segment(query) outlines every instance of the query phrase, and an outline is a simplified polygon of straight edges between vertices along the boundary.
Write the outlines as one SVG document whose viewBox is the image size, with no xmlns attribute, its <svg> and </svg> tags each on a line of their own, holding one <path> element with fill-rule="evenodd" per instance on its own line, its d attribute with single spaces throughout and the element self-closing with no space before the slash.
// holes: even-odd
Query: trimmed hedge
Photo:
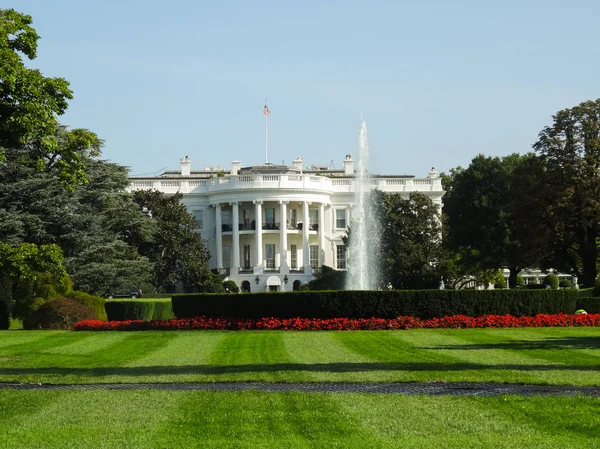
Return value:
<svg viewBox="0 0 600 449">
<path fill-rule="evenodd" d="M 171 308 L 171 301 L 167 300 L 112 300 L 105 303 L 105 309 L 109 321 L 118 321 L 141 320 L 145 321 L 158 320 L 165 320 L 175 318 Z"/>
<path fill-rule="evenodd" d="M 596 314 L 600 313 L 600 297 L 580 297 L 577 301 L 576 308 L 585 310 L 588 314 Z"/>
<path fill-rule="evenodd" d="M 538 314 L 572 313 L 576 310 L 577 292 L 573 290 L 494 290 L 490 291 L 466 290 L 333 291 L 306 291 L 271 293 L 254 293 L 242 295 L 204 294 L 188 294 L 174 295 L 172 299 L 173 312 L 177 318 L 190 318 L 200 316 L 218 317 L 227 316 L 242 318 L 262 318 L 266 317 L 289 318 L 295 317 L 308 318 L 394 318 L 400 316 L 411 316 L 426 319 L 455 315 L 480 316 L 488 314 L 522 316 L 532 316 Z"/>
<path fill-rule="evenodd" d="M 95 311 L 99 320 L 107 321 L 107 316 L 105 310 L 105 299 L 99 296 L 95 296 L 84 292 L 78 291 L 72 291 L 66 295 L 67 298 L 72 299 L 90 308 Z"/>
</svg>

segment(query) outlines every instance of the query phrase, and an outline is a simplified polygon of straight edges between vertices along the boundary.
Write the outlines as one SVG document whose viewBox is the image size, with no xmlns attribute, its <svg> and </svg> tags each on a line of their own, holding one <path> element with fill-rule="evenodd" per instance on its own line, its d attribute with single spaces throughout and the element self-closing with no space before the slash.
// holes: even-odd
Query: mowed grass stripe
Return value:
<svg viewBox="0 0 600 449">
<path fill-rule="evenodd" d="M 34 331 L 1 331 L 0 336 L 3 344 L 0 348 L 0 357 L 9 357 L 18 354 L 20 359 L 28 358 L 32 358 L 40 354 L 53 349 L 63 347 L 80 341 L 86 338 L 86 335 L 79 336 L 74 333 L 62 331 L 43 331 L 38 332 Z M 30 338 L 22 338 L 21 334 L 32 334 L 26 336 Z"/>
<path fill-rule="evenodd" d="M 243 381 L 257 380 L 268 381 L 293 381 L 310 380 L 310 376 L 305 373 L 294 373 L 292 366 L 294 361 L 286 349 L 283 338 L 284 332 L 270 331 L 247 331 L 226 333 L 224 338 L 215 346 L 208 360 L 211 368 L 210 372 L 212 380 Z"/>
<path fill-rule="evenodd" d="M 0 448 L 155 448 L 201 447 L 206 448 L 382 448 L 515 448 L 571 448 L 596 447 L 600 437 L 598 421 L 600 400 L 589 398 L 523 398 L 510 396 L 491 398 L 307 393 L 122 391 L 54 392 L 8 391 L 0 397 Z"/>
<path fill-rule="evenodd" d="M 90 333 L 81 337 L 87 340 L 90 350 L 82 354 L 71 353 L 66 345 L 75 342 L 71 337 L 76 337 L 77 333 L 64 333 L 52 336 L 48 341 L 52 354 L 41 348 L 31 354 L 29 349 L 21 348 L 21 352 L 15 363 L 11 364 L 0 362 L 0 381 L 9 382 L 80 383 L 111 382 L 118 380 L 128 371 L 122 369 L 126 363 L 158 350 L 164 346 L 175 337 L 174 333 L 163 332 L 161 336 L 151 333 L 145 334 L 119 333 L 115 332 L 104 335 L 100 333 Z M 62 352 L 57 352 L 54 340 L 63 341 L 62 347 L 67 348 Z M 36 346 L 43 343 L 36 342 Z"/>
<path fill-rule="evenodd" d="M 590 331 L 580 328 L 525 328 L 523 329 L 477 329 L 467 333 L 459 331 L 446 331 L 456 340 L 439 345 L 439 349 L 486 351 L 494 351 L 498 354 L 502 353 L 511 354 L 519 353 L 526 357 L 537 359 L 536 364 L 544 361 L 555 364 L 588 366 L 593 365 L 600 365 L 600 332 L 595 335 L 590 335 Z"/>
<path fill-rule="evenodd" d="M 175 337 L 168 341 L 166 345 L 142 357 L 129 362 L 124 366 L 195 366 L 207 363 L 208 358 L 219 342 L 225 338 L 225 333 L 218 331 L 183 331 L 173 332 L 169 331 L 168 334 Z"/>
<path fill-rule="evenodd" d="M 0 401 L 3 419 L 0 423 L 0 448 L 150 448 L 155 447 L 156 433 L 170 418 L 181 396 L 166 391 L 149 398 L 147 391 L 125 392 L 91 391 L 70 391 L 56 395 L 51 392 L 36 392 L 35 396 L 21 393 L 3 395 Z M 24 399 L 36 406 L 26 408 L 26 415 L 11 413 L 15 409 L 12 404 Z"/>
<path fill-rule="evenodd" d="M 527 383 L 546 383 L 592 385 L 600 385 L 600 375 L 598 363 L 599 348 L 593 349 L 597 338 L 591 335 L 593 329 L 561 328 L 537 328 L 535 329 L 490 329 L 444 330 L 433 333 L 422 330 L 401 334 L 403 339 L 409 339 L 421 350 L 450 355 L 460 360 L 462 364 L 447 367 L 448 373 L 443 379 L 449 381 L 460 381 L 470 368 L 478 373 L 476 381 L 496 381 L 499 374 L 504 377 L 504 382 Z M 581 353 L 580 347 L 585 347 L 585 353 Z M 451 373 L 460 369 L 461 373 Z"/>
<path fill-rule="evenodd" d="M 302 448 L 361 447 L 379 448 L 390 447 L 389 441 L 385 444 L 379 440 L 376 434 L 366 430 L 356 416 L 341 407 L 333 395 L 317 394 L 245 392 L 241 393 L 221 392 L 195 392 L 188 395 L 186 401 L 181 404 L 175 420 L 169 427 L 177 426 L 178 432 L 186 436 L 188 440 L 176 440 L 183 447 L 195 447 L 278 448 Z M 172 447 L 172 437 L 157 441 L 157 447 Z M 169 428 L 165 428 L 163 434 L 168 435 Z"/>
<path fill-rule="evenodd" d="M 531 433 L 543 433 L 553 437 L 560 437 L 574 440 L 582 437 L 589 440 L 590 447 L 600 447 L 600 399 L 595 398 L 588 400 L 581 400 L 584 398 L 574 398 L 575 400 L 566 402 L 556 397 L 527 397 L 511 396 L 502 401 L 495 401 L 485 405 L 517 423 L 527 423 Z"/>
</svg>

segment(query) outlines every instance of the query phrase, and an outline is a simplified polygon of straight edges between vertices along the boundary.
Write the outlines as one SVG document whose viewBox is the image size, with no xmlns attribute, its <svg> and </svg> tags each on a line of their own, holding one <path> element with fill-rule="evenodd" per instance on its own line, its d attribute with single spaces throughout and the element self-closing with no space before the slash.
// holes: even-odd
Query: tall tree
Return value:
<svg viewBox="0 0 600 449">
<path fill-rule="evenodd" d="M 6 162 L 0 165 L 0 239 L 15 246 L 22 243 L 45 244 L 57 244 L 62 248 L 65 258 L 65 264 L 78 289 L 103 295 L 121 288 L 132 288 L 147 280 L 151 273 L 152 265 L 147 258 L 140 256 L 134 246 L 130 244 L 132 237 L 149 240 L 153 238 L 154 224 L 133 201 L 132 195 L 125 190 L 129 183 L 127 169 L 116 164 L 90 159 L 85 159 L 85 176 L 91 181 L 87 184 L 78 185 L 73 192 L 65 190 L 56 176 L 19 163 L 18 151 L 9 149 L 6 153 Z"/>
<path fill-rule="evenodd" d="M 411 193 L 408 199 L 403 199 L 400 194 L 391 194 L 373 190 L 371 200 L 375 206 L 374 210 L 381 227 L 381 263 L 379 269 L 381 273 L 381 288 L 406 289 L 438 288 L 441 279 L 439 266 L 442 254 L 441 239 L 441 224 L 438 207 L 426 196 L 420 193 Z M 351 227 L 348 238 L 352 238 Z"/>
<path fill-rule="evenodd" d="M 0 242 L 0 286 L 3 290 L 0 294 L 0 329 L 8 329 L 10 322 L 10 316 L 13 305 L 12 291 L 19 282 L 31 282 L 41 275 L 48 275 L 58 280 L 64 279 L 66 273 L 63 264 L 63 255 L 58 245 L 43 245 L 39 246 L 25 243 L 17 246 L 13 246 Z M 22 304 L 16 304 L 22 310 L 28 309 Z"/>
<path fill-rule="evenodd" d="M 146 210 L 156 225 L 156 230 L 152 242 L 139 239 L 134 242 L 141 254 L 149 258 L 154 264 L 154 285 L 157 290 L 164 290 L 168 286 L 177 282 L 181 282 L 187 291 L 210 291 L 219 286 L 220 282 L 208 268 L 209 252 L 205 247 L 201 235 L 196 230 L 198 225 L 193 217 L 181 202 L 182 195 L 178 193 L 169 197 L 158 191 L 146 190 L 138 190 L 133 193 L 134 199 L 141 209 Z"/>
<path fill-rule="evenodd" d="M 535 155 L 512 155 L 502 158 L 477 155 L 466 169 L 458 170 L 452 176 L 449 188 L 444 198 L 444 213 L 447 219 L 448 229 L 447 246 L 462 255 L 463 262 L 481 270 L 496 270 L 500 268 L 509 268 L 509 285 L 515 288 L 517 275 L 523 268 L 538 266 L 540 257 L 540 246 L 537 240 L 527 237 L 523 232 L 523 216 L 519 214 L 520 204 L 527 203 L 524 186 L 517 182 L 520 167 L 530 164 Z"/>
<path fill-rule="evenodd" d="M 579 276 L 582 283 L 587 286 L 594 285 L 597 274 L 597 240 L 599 236 L 600 210 L 600 99 L 593 101 L 586 101 L 572 108 L 559 111 L 553 117 L 553 124 L 544 128 L 539 134 L 539 138 L 534 147 L 542 159 L 546 173 L 547 221 L 554 231 L 554 261 L 561 260 L 568 263 L 572 271 Z"/>
<path fill-rule="evenodd" d="M 20 161 L 25 164 L 36 166 L 40 169 L 54 168 L 65 185 L 70 188 L 80 182 L 85 182 L 82 148 L 92 155 L 99 155 L 100 142 L 96 135 L 86 130 L 74 130 L 70 132 L 64 132 L 59 125 L 57 117 L 64 113 L 72 96 L 69 84 L 65 79 L 45 77 L 39 70 L 28 68 L 23 58 L 33 60 L 37 55 L 37 44 L 39 37 L 32 25 L 32 17 L 10 9 L 0 9 L 0 161 L 4 160 L 6 149 L 20 150 Z"/>
</svg>

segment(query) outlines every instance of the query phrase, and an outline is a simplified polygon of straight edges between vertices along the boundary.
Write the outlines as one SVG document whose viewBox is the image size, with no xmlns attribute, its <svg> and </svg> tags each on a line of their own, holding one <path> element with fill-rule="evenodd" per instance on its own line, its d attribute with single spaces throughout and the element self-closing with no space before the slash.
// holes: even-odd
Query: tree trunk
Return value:
<svg viewBox="0 0 600 449">
<path fill-rule="evenodd" d="M 509 284 L 509 288 L 512 289 L 516 288 L 517 282 L 517 276 L 521 270 L 520 268 L 514 267 L 509 267 L 509 280 L 508 278 Z"/>
<path fill-rule="evenodd" d="M 4 274 L 0 274 L 0 330 L 5 330 L 9 329 L 10 325 L 10 320 L 12 305 L 12 284 L 10 278 Z"/>
<path fill-rule="evenodd" d="M 597 249 L 596 242 L 598 230 L 596 225 L 594 225 L 586 228 L 584 232 L 584 237 L 580 247 L 580 254 L 582 262 L 582 270 L 581 283 L 586 287 L 594 287 L 597 274 L 597 269 L 596 265 L 597 261 Z"/>
</svg>

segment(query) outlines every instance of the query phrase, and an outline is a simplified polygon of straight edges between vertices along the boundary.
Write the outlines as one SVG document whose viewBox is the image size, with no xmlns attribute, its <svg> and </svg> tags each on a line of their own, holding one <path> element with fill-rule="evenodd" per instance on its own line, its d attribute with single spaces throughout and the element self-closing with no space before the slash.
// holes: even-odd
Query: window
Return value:
<svg viewBox="0 0 600 449">
<path fill-rule="evenodd" d="M 310 210 L 309 211 L 309 224 L 310 228 L 308 229 L 313 229 L 314 224 L 315 225 L 318 225 L 318 210 L 316 209 L 312 209 Z"/>
<path fill-rule="evenodd" d="M 228 245 L 223 245 L 223 268 L 231 268 L 231 247 Z"/>
<path fill-rule="evenodd" d="M 275 244 L 265 244 L 266 269 L 275 269 Z"/>
<path fill-rule="evenodd" d="M 271 207 L 270 207 L 266 209 L 265 210 L 265 224 L 267 225 L 267 229 L 273 229 L 275 225 L 275 209 Z"/>
<path fill-rule="evenodd" d="M 229 210 L 222 210 L 221 213 L 222 224 L 225 225 L 231 225 L 231 211 Z"/>
<path fill-rule="evenodd" d="M 344 245 L 337 245 L 336 248 L 336 255 L 337 269 L 344 270 L 346 269 L 346 246 Z"/>
<path fill-rule="evenodd" d="M 203 210 L 196 210 L 192 211 L 192 214 L 197 223 L 197 229 L 202 230 L 203 228 Z"/>
<path fill-rule="evenodd" d="M 292 245 L 290 246 L 291 260 L 291 269 L 293 270 L 297 270 L 298 267 L 297 262 L 297 247 L 296 245 Z"/>
<path fill-rule="evenodd" d="M 244 245 L 243 248 L 243 264 L 244 269 L 250 269 L 251 267 L 251 260 L 250 245 Z"/>
<path fill-rule="evenodd" d="M 311 268 L 318 268 L 319 264 L 319 246 L 317 245 L 310 245 L 309 250 L 309 254 L 310 264 Z"/>
<path fill-rule="evenodd" d="M 336 229 L 345 229 L 346 227 L 346 210 L 344 209 L 336 209 Z"/>
<path fill-rule="evenodd" d="M 247 209 L 243 209 L 242 212 L 243 222 L 244 226 L 249 226 L 250 224 L 250 219 L 249 210 Z"/>
<path fill-rule="evenodd" d="M 290 223 L 292 228 L 296 228 L 297 226 L 297 209 L 291 209 L 290 212 L 291 212 L 290 217 Z"/>
</svg>

